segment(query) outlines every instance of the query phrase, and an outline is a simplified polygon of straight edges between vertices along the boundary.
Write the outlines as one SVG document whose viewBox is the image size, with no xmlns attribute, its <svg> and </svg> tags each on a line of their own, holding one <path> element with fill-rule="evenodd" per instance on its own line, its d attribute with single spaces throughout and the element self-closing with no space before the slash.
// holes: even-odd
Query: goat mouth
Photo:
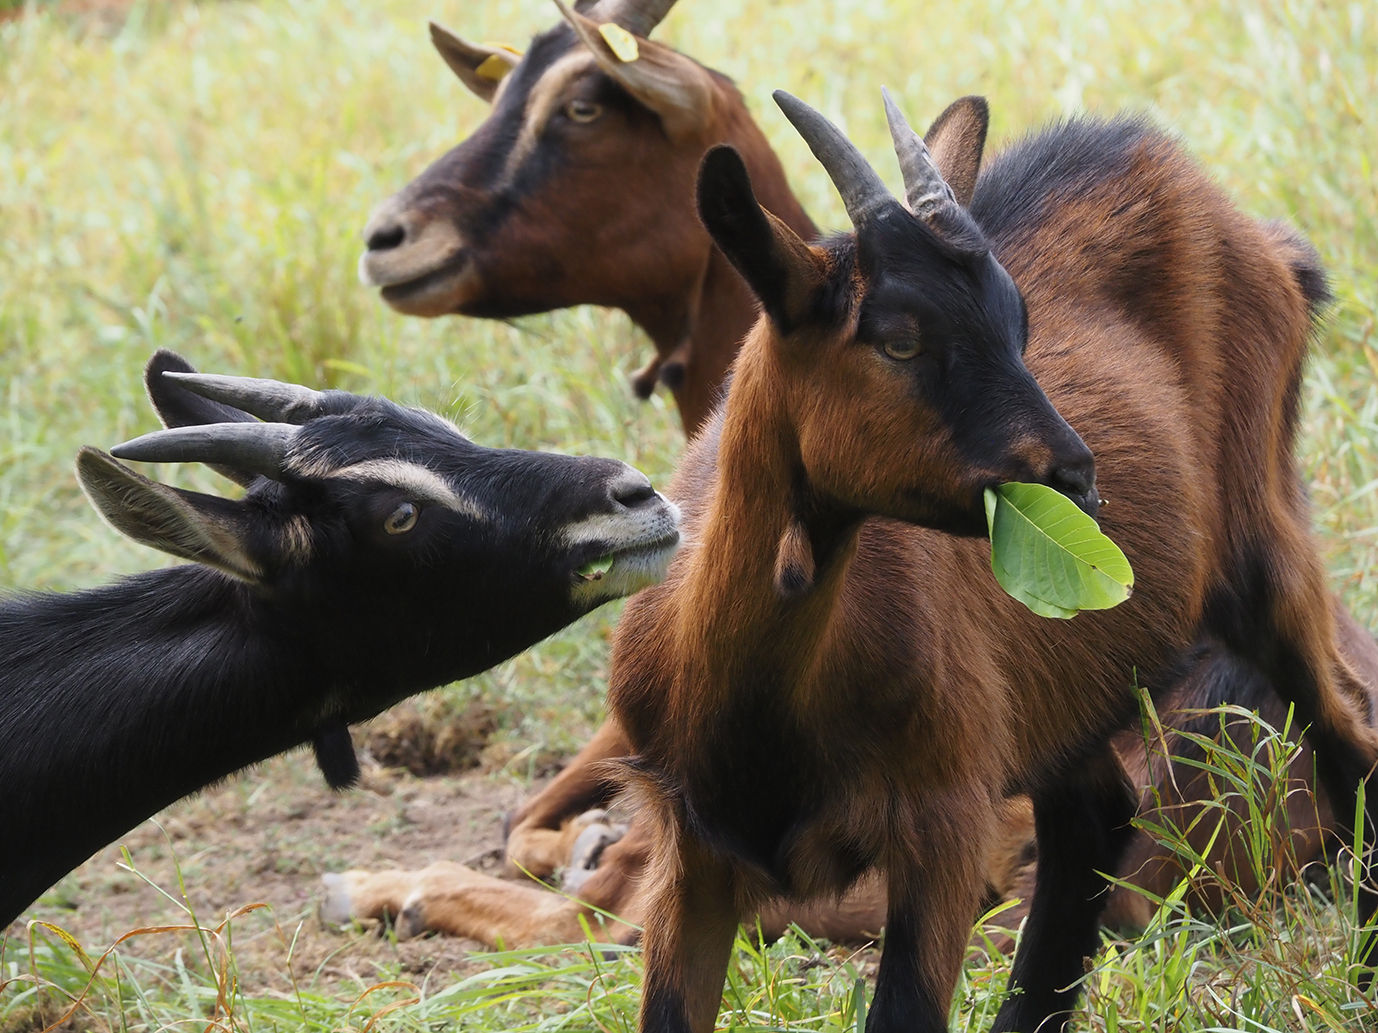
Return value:
<svg viewBox="0 0 1378 1033">
<path fill-rule="evenodd" d="M 462 250 L 443 263 L 415 277 L 399 282 L 381 285 L 380 295 L 389 306 L 405 315 L 424 316 L 438 316 L 453 313 L 474 294 L 478 283 L 478 276 L 468 252 Z M 366 252 L 361 259 L 361 267 L 368 257 Z"/>
<path fill-rule="evenodd" d="M 1057 484 L 1048 484 L 1056 491 L 1071 501 L 1099 525 L 1102 502 L 1097 487 L 1093 484 L 1087 492 L 1079 493 Z M 984 503 L 984 493 L 986 489 L 997 489 L 1006 481 L 994 480 L 984 484 L 978 497 L 979 503 L 981 527 L 981 537 L 987 533 Z"/>
<path fill-rule="evenodd" d="M 668 572 L 669 566 L 682 540 L 678 529 L 655 538 L 615 548 L 602 552 L 579 567 L 574 573 L 575 597 L 588 601 L 594 598 L 607 599 L 628 595 L 663 580 Z"/>
</svg>

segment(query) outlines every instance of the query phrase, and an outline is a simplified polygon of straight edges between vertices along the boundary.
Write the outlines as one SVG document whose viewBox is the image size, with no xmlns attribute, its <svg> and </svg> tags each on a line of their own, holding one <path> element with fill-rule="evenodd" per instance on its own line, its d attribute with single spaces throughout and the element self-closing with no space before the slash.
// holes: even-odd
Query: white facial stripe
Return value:
<svg viewBox="0 0 1378 1033">
<path fill-rule="evenodd" d="M 534 147 L 550 118 L 558 106 L 569 83 L 596 67 L 593 55 L 582 47 L 554 62 L 534 85 L 528 95 L 523 121 L 517 140 L 510 152 L 504 173 L 503 181 L 510 181 Z"/>
<path fill-rule="evenodd" d="M 331 477 L 357 481 L 372 480 L 387 483 L 407 493 L 419 501 L 427 501 L 485 522 L 489 517 L 476 503 L 456 493 L 442 477 L 423 465 L 399 459 L 380 459 L 363 461 L 332 472 Z"/>
</svg>

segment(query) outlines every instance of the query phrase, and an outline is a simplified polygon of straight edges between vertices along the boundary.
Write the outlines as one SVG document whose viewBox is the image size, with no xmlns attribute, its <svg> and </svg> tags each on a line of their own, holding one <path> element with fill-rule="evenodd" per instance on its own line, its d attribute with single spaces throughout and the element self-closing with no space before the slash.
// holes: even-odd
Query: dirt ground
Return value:
<svg viewBox="0 0 1378 1033">
<path fill-rule="evenodd" d="M 188 921 L 176 902 L 124 867 L 120 846 L 126 848 L 136 870 L 172 897 L 180 899 L 176 868 L 180 865 L 187 895 L 203 926 L 214 926 L 232 909 L 262 901 L 272 908 L 235 919 L 233 942 L 244 989 L 289 989 L 287 945 L 297 936 L 290 967 L 303 988 L 346 993 L 394 977 L 419 982 L 476 970 L 466 959 L 477 942 L 432 936 L 398 944 L 376 927 L 342 930 L 323 927 L 317 916 L 321 873 L 356 868 L 420 867 L 439 859 L 457 860 L 499 875 L 502 815 L 537 786 L 503 773 L 418 778 L 401 769 L 366 768 L 362 786 L 339 794 L 327 788 L 308 750 L 300 750 L 265 763 L 199 795 L 180 801 L 86 862 L 8 928 L 11 943 L 22 940 L 27 920 L 42 919 L 68 930 L 93 956 L 133 929 Z M 119 948 L 132 954 L 170 959 L 178 948 L 194 943 L 188 933 L 139 937 Z"/>
</svg>

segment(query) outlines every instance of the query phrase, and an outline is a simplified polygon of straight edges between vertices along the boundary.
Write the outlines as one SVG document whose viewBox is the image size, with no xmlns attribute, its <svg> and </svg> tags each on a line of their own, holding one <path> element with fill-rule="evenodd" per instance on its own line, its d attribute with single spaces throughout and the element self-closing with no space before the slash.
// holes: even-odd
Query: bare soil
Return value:
<svg viewBox="0 0 1378 1033">
<path fill-rule="evenodd" d="M 418 778 L 404 769 L 367 767 L 360 787 L 339 794 L 327 788 L 309 751 L 300 750 L 265 763 L 171 807 L 96 855 L 57 885 L 7 930 L 11 943 L 22 941 L 29 919 L 50 922 L 68 931 L 94 956 L 132 929 L 187 923 L 178 884 L 179 866 L 188 899 L 203 926 L 216 926 L 228 912 L 251 903 L 266 903 L 272 908 L 234 919 L 233 944 L 243 988 L 289 991 L 288 946 L 295 939 L 290 968 L 303 989 L 348 993 L 394 977 L 421 983 L 476 970 L 466 957 L 480 945 L 472 941 L 435 937 L 397 943 L 374 923 L 344 931 L 323 926 L 317 916 L 321 874 L 330 871 L 420 867 L 439 859 L 457 860 L 499 875 L 502 816 L 535 787 L 510 775 L 474 773 Z M 120 952 L 170 960 L 180 947 L 189 958 L 200 954 L 200 946 L 190 934 L 143 935 L 120 946 Z M 125 868 L 121 847 L 147 881 Z"/>
</svg>

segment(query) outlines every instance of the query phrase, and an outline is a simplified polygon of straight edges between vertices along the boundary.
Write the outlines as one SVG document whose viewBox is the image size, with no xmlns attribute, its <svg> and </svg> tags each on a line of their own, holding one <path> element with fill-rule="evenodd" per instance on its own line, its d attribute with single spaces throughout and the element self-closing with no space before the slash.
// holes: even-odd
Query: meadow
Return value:
<svg viewBox="0 0 1378 1033">
<path fill-rule="evenodd" d="M 434 17 L 472 39 L 524 43 L 557 16 L 546 1 L 289 0 L 51 4 L 0 0 L 0 591 L 77 588 L 165 562 L 104 527 L 79 493 L 70 466 L 78 445 L 109 445 L 155 427 L 139 381 L 143 363 L 156 346 L 176 348 L 203 369 L 375 392 L 447 413 L 479 442 L 618 456 L 664 482 L 683 444 L 670 399 L 634 400 L 626 376 L 650 355 L 650 345 L 622 315 L 589 308 L 506 323 L 401 318 L 355 280 L 367 213 L 475 126 L 487 112 L 430 51 L 424 21 Z M 841 123 L 892 186 L 899 187 L 878 94 L 886 83 L 918 124 L 966 92 L 990 98 L 994 145 L 1068 113 L 1143 110 L 1179 136 L 1247 212 L 1296 224 L 1319 248 L 1335 291 L 1306 380 L 1302 452 L 1321 543 L 1338 593 L 1364 625 L 1378 629 L 1378 39 L 1373 5 L 1312 0 L 1160 0 L 974 0 L 960 5 L 922 0 L 682 0 L 655 36 L 736 78 L 806 207 L 825 228 L 847 225 L 828 180 L 768 98 L 786 87 Z M 172 960 L 102 968 L 78 1026 L 144 1030 L 194 1020 L 223 1028 L 629 1028 L 636 992 L 636 953 L 519 953 L 496 956 L 464 983 L 380 987 L 360 1001 L 307 990 L 287 999 L 235 990 L 234 954 L 204 935 Z M 1341 873 L 1332 872 L 1234 911 L 1225 926 L 1203 924 L 1170 900 L 1151 936 L 1135 945 L 1116 940 L 1091 978 L 1080 1029 L 1349 1029 L 1374 1014 L 1337 975 L 1354 946 Z M 442 710 L 479 697 L 501 705 L 501 741 L 554 756 L 570 753 L 598 722 L 612 606 L 520 658 L 421 704 Z M 864 960 L 792 937 L 765 949 L 741 942 L 721 1023 L 753 1028 L 852 1029 L 864 1013 Z M 38 984 L 51 984 L 49 1006 L 86 983 L 86 963 L 54 934 L 0 954 L 0 1030 L 42 1025 Z M 975 957 L 954 1010 L 956 1028 L 982 1029 L 1005 977 L 1003 958 Z M 1218 759 L 1223 791 L 1249 789 L 1290 747 L 1262 730 L 1257 754 Z M 208 471 L 163 467 L 159 478 L 214 492 L 228 487 Z"/>
</svg>

